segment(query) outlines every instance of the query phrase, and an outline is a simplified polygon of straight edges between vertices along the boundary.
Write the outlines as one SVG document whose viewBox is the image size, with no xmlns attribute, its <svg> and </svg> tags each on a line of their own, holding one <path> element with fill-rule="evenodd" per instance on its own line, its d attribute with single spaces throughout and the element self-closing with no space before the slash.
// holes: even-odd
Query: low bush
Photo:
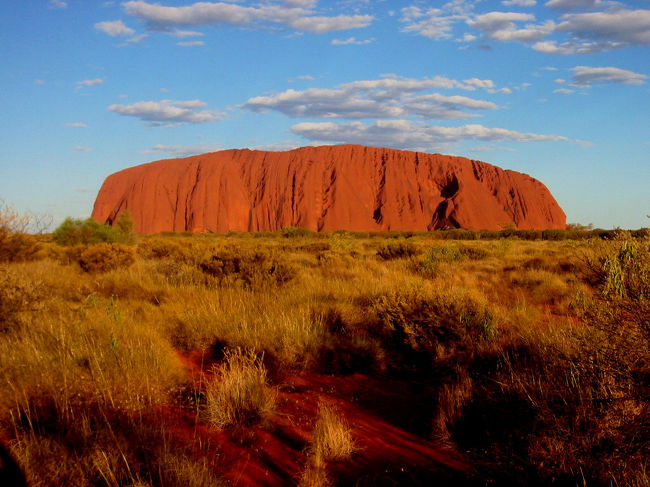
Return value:
<svg viewBox="0 0 650 487">
<path fill-rule="evenodd" d="M 174 239 L 157 237 L 153 237 L 141 241 L 137 247 L 137 253 L 143 257 L 149 259 L 168 259 L 180 262 L 191 262 L 194 257 L 192 251 L 192 247 Z"/>
<path fill-rule="evenodd" d="M 414 244 L 403 239 L 397 239 L 391 240 L 387 239 L 382 243 L 377 251 L 377 255 L 384 260 L 388 260 L 411 257 L 418 253 L 418 249 Z"/>
<path fill-rule="evenodd" d="M 125 245 L 119 244 L 105 243 L 89 246 L 82 249 L 76 247 L 75 249 L 80 250 L 77 261 L 81 268 L 86 272 L 106 272 L 112 270 L 128 267 L 134 263 L 135 259 L 135 253 L 133 248 Z"/>
<path fill-rule="evenodd" d="M 415 287 L 383 294 L 373 297 L 366 306 L 366 323 L 369 335 L 379 337 L 387 354 L 388 366 L 400 370 L 426 374 L 431 368 L 438 357 L 468 349 L 474 349 L 480 341 L 491 340 L 497 337 L 498 330 L 494 314 L 486 304 L 466 295 L 451 295 L 443 293 L 425 293 Z"/>
<path fill-rule="evenodd" d="M 411 262 L 411 268 L 417 273 L 427 278 L 434 278 L 438 273 L 440 263 L 453 263 L 461 261 L 465 259 L 476 260 L 480 260 L 489 256 L 490 252 L 482 248 L 457 245 L 435 245 L 428 247 L 420 257 Z"/>
<path fill-rule="evenodd" d="M 41 244 L 38 237 L 22 233 L 11 233 L 0 228 L 0 262 L 18 262 L 29 261 L 37 259 L 41 248 Z"/>
<path fill-rule="evenodd" d="M 301 227 L 285 227 L 281 229 L 280 233 L 283 237 L 288 238 L 295 238 L 306 237 L 310 236 L 314 234 L 311 230 Z"/>
<path fill-rule="evenodd" d="M 294 269 L 274 254 L 260 250 L 241 250 L 225 249 L 214 253 L 203 261 L 199 266 L 204 273 L 215 278 L 222 285 L 239 283 L 248 288 L 257 288 L 269 285 L 282 285 L 293 279 L 296 273 Z"/>
</svg>

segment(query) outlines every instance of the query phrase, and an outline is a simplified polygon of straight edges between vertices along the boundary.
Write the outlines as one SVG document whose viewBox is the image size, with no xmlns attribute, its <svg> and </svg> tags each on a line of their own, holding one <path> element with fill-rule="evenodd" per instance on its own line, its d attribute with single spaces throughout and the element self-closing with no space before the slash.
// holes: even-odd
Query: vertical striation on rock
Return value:
<svg viewBox="0 0 650 487">
<path fill-rule="evenodd" d="M 465 229 L 500 229 L 508 227 L 523 229 L 565 228 L 566 216 L 545 185 L 528 175 L 460 157 L 351 145 L 336 146 L 307 147 L 285 152 L 229 150 L 184 158 L 158 161 L 129 168 L 110 175 L 105 181 L 97 197 L 92 215 L 99 222 L 114 223 L 122 210 L 129 209 L 133 215 L 138 233 L 154 233 L 165 231 L 217 232 L 240 231 L 273 231 L 289 226 L 305 227 L 315 231 L 330 231 L 345 229 L 355 231 Z"/>
</svg>

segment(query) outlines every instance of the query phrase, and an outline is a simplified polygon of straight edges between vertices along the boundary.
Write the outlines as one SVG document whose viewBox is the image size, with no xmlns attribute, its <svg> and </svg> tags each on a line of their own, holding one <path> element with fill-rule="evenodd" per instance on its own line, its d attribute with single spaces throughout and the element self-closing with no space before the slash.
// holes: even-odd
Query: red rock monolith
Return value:
<svg viewBox="0 0 650 487">
<path fill-rule="evenodd" d="M 162 160 L 129 168 L 108 176 L 97 197 L 92 215 L 99 222 L 114 223 L 121 211 L 128 209 L 133 215 L 138 233 L 155 233 L 163 231 L 219 232 L 240 231 L 272 231 L 291 226 L 318 231 L 348 230 L 353 231 L 418 231 L 455 228 L 497 230 L 509 227 L 521 229 L 565 229 L 566 216 L 546 187 L 528 175 L 461 157 L 351 145 L 336 146 L 309 147 L 283 152 L 228 150 L 178 159 Z"/>
</svg>

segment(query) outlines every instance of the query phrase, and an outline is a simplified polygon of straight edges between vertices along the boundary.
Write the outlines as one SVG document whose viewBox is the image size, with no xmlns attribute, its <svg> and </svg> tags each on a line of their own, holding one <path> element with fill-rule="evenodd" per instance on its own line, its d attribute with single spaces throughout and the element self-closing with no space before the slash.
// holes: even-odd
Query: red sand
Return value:
<svg viewBox="0 0 650 487">
<path fill-rule="evenodd" d="M 218 232 L 239 231 L 272 231 L 291 226 L 303 227 L 316 231 L 330 231 L 345 229 L 353 231 L 426 230 L 453 228 L 498 230 L 512 225 L 520 229 L 565 228 L 566 216 L 547 188 L 540 182 L 527 175 L 460 157 L 348 145 L 337 146 L 307 147 L 285 152 L 230 150 L 179 159 L 159 161 L 130 168 L 111 175 L 105 181 L 97 197 L 92 215 L 97 221 L 114 223 L 122 210 L 129 209 L 134 216 L 137 233 L 154 233 L 165 231 Z"/>
<path fill-rule="evenodd" d="M 351 426 L 357 450 L 349 460 L 329 463 L 327 472 L 337 485 L 397 485 L 407 479 L 411 485 L 422 485 L 421 480 L 467 479 L 468 466 L 457 453 L 400 428 L 385 418 L 391 415 L 396 416 L 408 414 L 408 409 L 400 408 L 409 398 L 405 384 L 394 381 L 380 381 L 358 373 L 344 378 L 322 375 L 293 376 L 284 378 L 278 397 L 278 411 L 267 424 L 244 427 L 236 431 L 215 429 L 197 420 L 196 411 L 172 407 L 164 408 L 163 413 L 168 430 L 176 440 L 185 443 L 198 442 L 203 445 L 210 444 L 217 453 L 211 461 L 216 471 L 236 486 L 289 486 L 296 485 L 307 462 L 306 451 L 317 414 L 319 401 L 325 401 L 335 406 L 345 417 Z M 210 362 L 200 352 L 179 356 L 197 385 L 210 375 Z M 408 477 L 412 471 L 417 477 Z"/>
</svg>

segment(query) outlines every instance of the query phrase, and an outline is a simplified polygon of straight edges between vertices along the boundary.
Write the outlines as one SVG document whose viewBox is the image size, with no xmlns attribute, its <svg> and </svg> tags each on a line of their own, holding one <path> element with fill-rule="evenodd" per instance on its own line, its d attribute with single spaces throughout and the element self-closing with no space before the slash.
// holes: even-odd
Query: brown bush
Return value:
<svg viewBox="0 0 650 487">
<path fill-rule="evenodd" d="M 80 254 L 77 261 L 82 269 L 86 272 L 105 272 L 120 268 L 126 268 L 133 264 L 135 259 L 133 248 L 122 244 L 97 244 L 85 248 Z"/>
<path fill-rule="evenodd" d="M 384 260 L 389 260 L 401 258 L 411 257 L 419 253 L 417 248 L 414 244 L 403 239 L 387 239 L 380 247 L 377 251 L 377 255 Z"/>
<path fill-rule="evenodd" d="M 0 332 L 6 332 L 19 326 L 21 313 L 36 310 L 40 305 L 40 296 L 42 292 L 42 284 L 25 278 L 11 269 L 0 268 Z"/>
<path fill-rule="evenodd" d="M 138 254 L 145 258 L 152 259 L 169 259 L 180 262 L 190 262 L 192 259 L 192 253 L 189 246 L 175 240 L 168 238 L 150 238 L 139 242 L 137 249 Z"/>
<path fill-rule="evenodd" d="M 295 277 L 295 270 L 273 254 L 260 250 L 251 251 L 247 250 L 225 249 L 214 253 L 202 262 L 199 267 L 204 273 L 217 279 L 220 285 L 238 283 L 250 288 L 258 288 L 267 285 L 282 285 Z"/>
</svg>

